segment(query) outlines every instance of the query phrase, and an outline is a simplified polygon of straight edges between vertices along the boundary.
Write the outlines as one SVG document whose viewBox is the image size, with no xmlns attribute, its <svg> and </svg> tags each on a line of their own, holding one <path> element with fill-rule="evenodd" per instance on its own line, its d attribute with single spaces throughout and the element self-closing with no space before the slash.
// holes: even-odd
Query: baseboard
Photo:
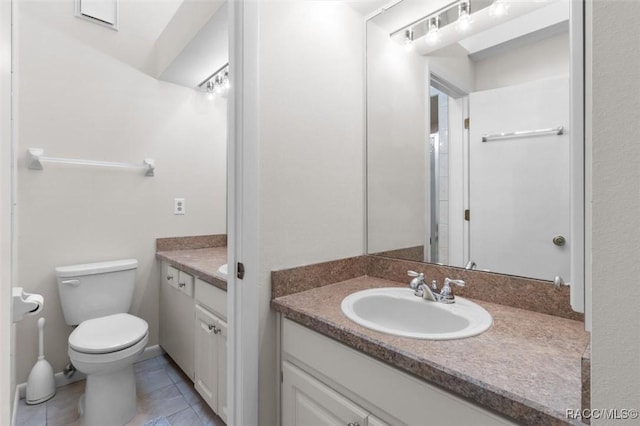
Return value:
<svg viewBox="0 0 640 426">
<path fill-rule="evenodd" d="M 153 345 L 155 346 L 150 346 L 145 348 L 144 352 L 141 354 L 139 360 L 136 362 L 139 362 L 147 360 L 164 354 L 166 352 L 158 345 Z"/>
<path fill-rule="evenodd" d="M 11 416 L 11 425 L 14 426 L 16 425 L 17 414 L 19 401 L 20 398 L 19 393 L 17 387 L 16 390 L 14 397 L 14 401 L 13 410 Z M 26 385 L 25 388 L 26 390 Z"/>
<path fill-rule="evenodd" d="M 69 378 L 65 377 L 63 372 L 54 373 L 54 377 L 56 388 L 80 381 L 86 379 L 86 374 L 77 371 Z M 164 354 L 166 352 L 158 345 L 153 345 L 155 346 L 146 347 L 137 362 L 144 361 Z M 26 398 L 26 383 L 23 383 L 16 386 L 16 397 L 14 411 L 14 418 L 15 416 L 15 409 L 17 409 L 18 400 Z"/>
</svg>

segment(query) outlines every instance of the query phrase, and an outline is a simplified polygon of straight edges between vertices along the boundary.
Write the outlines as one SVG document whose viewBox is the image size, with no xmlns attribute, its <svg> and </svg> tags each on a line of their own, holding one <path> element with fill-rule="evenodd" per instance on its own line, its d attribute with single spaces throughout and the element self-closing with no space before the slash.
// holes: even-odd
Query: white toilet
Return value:
<svg viewBox="0 0 640 426">
<path fill-rule="evenodd" d="M 87 375 L 85 393 L 80 399 L 79 408 L 83 426 L 107 426 L 124 425 L 136 415 L 136 390 L 133 365 L 143 351 L 148 341 L 148 324 L 142 319 L 127 313 L 131 305 L 135 284 L 135 275 L 138 263 L 135 259 L 122 260 L 67 266 L 56 268 L 57 282 L 66 324 L 77 326 L 69 337 L 68 353 L 75 368 Z"/>
</svg>

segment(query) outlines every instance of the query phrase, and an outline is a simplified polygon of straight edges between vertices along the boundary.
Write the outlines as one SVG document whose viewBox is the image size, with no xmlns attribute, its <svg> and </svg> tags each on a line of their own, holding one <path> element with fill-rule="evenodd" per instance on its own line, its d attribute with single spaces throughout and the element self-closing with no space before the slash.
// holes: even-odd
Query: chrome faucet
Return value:
<svg viewBox="0 0 640 426">
<path fill-rule="evenodd" d="M 424 280 L 424 274 L 413 271 L 407 271 L 409 276 L 414 277 L 409 284 L 410 288 L 413 289 L 416 296 L 421 297 L 426 300 L 448 304 L 455 303 L 455 296 L 451 284 L 463 287 L 467 284 L 462 280 L 454 280 L 449 278 L 445 278 L 443 286 L 440 290 L 437 287 L 436 280 L 433 280 L 431 286 L 428 286 Z"/>
<path fill-rule="evenodd" d="M 461 280 L 456 280 L 448 278 L 445 278 L 443 287 L 440 291 L 441 298 L 440 302 L 445 303 L 455 303 L 455 296 L 452 288 L 450 285 L 451 283 L 460 287 L 464 287 L 466 285 L 465 281 Z"/>
</svg>

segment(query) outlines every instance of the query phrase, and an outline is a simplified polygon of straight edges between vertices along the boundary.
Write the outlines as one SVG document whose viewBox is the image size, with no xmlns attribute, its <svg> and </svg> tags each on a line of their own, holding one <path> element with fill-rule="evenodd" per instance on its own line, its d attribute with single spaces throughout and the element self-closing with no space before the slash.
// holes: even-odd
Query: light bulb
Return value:
<svg viewBox="0 0 640 426">
<path fill-rule="evenodd" d="M 230 83 L 229 78 L 228 71 L 225 71 L 223 77 L 222 81 L 222 85 L 224 90 L 227 91 L 230 89 Z"/>
<path fill-rule="evenodd" d="M 413 42 L 414 38 L 413 29 L 409 29 L 405 31 L 405 38 L 404 42 L 405 50 L 408 52 L 414 50 L 414 44 Z"/>
<path fill-rule="evenodd" d="M 505 16 L 508 12 L 509 4 L 505 1 L 507 0 L 495 0 L 491 6 L 489 12 L 490 16 L 496 17 L 500 17 Z"/>
<path fill-rule="evenodd" d="M 467 31 L 471 28 L 472 21 L 471 17 L 469 13 L 469 3 L 460 3 L 458 6 L 458 12 L 459 16 L 456 22 L 456 27 L 458 31 L 463 32 Z"/>
<path fill-rule="evenodd" d="M 430 18 L 428 26 L 428 31 L 425 39 L 427 44 L 431 45 L 435 44 L 439 41 L 440 37 L 438 33 L 439 25 L 439 21 L 438 17 Z"/>
</svg>

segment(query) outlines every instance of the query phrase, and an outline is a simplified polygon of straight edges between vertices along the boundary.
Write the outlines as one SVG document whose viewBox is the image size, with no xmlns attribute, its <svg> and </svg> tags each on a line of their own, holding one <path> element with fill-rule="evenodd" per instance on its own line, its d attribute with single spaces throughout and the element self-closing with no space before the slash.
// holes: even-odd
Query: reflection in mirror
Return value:
<svg viewBox="0 0 640 426">
<path fill-rule="evenodd" d="M 216 77 L 220 78 L 220 88 L 225 77 L 228 85 L 228 43 L 229 45 L 227 2 L 219 0 L 206 1 L 190 0 L 184 0 L 177 9 L 174 15 L 156 42 L 156 74 L 159 79 L 192 88 L 206 90 L 209 85 L 212 93 L 216 85 Z"/>
<path fill-rule="evenodd" d="M 416 1 L 403 0 L 367 21 L 367 179 L 368 253 L 429 262 L 549 280 L 570 281 L 571 219 L 571 170 L 569 1 Z"/>
</svg>

